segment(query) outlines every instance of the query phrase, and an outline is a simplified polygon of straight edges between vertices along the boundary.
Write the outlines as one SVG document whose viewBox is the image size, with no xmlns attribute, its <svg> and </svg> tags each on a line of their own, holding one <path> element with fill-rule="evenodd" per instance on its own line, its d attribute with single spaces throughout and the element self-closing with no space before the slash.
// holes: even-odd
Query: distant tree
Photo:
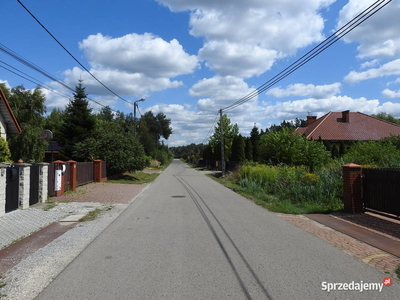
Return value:
<svg viewBox="0 0 400 300">
<path fill-rule="evenodd" d="M 165 114 L 159 112 L 155 117 L 152 111 L 147 112 L 141 117 L 138 129 L 138 132 L 140 136 L 140 140 L 144 147 L 147 155 L 151 155 L 162 145 L 160 141 L 161 137 L 167 140 L 172 133 L 172 129 L 170 126 L 171 120 L 167 118 Z"/>
<path fill-rule="evenodd" d="M 60 142 L 64 148 L 62 152 L 64 159 L 70 159 L 79 160 L 80 158 L 73 155 L 75 149 L 75 145 L 90 137 L 95 126 L 95 118 L 89 105 L 87 98 L 87 95 L 81 81 L 80 80 L 78 86 L 76 86 L 74 96 L 70 101 L 65 110 L 65 115 L 64 122 L 60 129 L 61 136 L 60 137 Z"/>
<path fill-rule="evenodd" d="M 217 159 L 214 152 L 213 151 L 212 147 L 210 146 L 212 145 L 207 145 L 204 147 L 203 154 L 203 158 L 206 160 L 217 160 Z"/>
<path fill-rule="evenodd" d="M 231 161 L 242 162 L 244 162 L 246 158 L 245 155 L 245 141 L 243 137 L 239 134 L 233 138 L 232 146 L 232 150 Z"/>
<path fill-rule="evenodd" d="M 253 151 L 252 155 L 252 159 L 255 161 L 258 161 L 259 155 L 259 151 L 260 139 L 261 135 L 259 132 L 258 128 L 255 126 L 254 126 L 250 134 L 250 138 L 252 146 L 252 151 Z"/>
<path fill-rule="evenodd" d="M 9 146 L 11 153 L 11 157 L 13 161 L 17 161 L 21 159 L 25 162 L 39 162 L 43 160 L 45 150 L 48 144 L 46 141 L 39 138 L 44 127 L 44 119 L 43 115 L 46 111 L 44 103 L 46 98 L 38 87 L 33 90 L 27 90 L 21 85 L 12 89 L 9 93 L 9 102 L 15 116 L 21 127 L 22 133 L 18 134 L 10 135 L 8 139 Z"/>
<path fill-rule="evenodd" d="M 112 121 L 114 118 L 113 112 L 109 106 L 107 106 L 102 108 L 97 116 L 100 119 L 106 121 Z"/>
<path fill-rule="evenodd" d="M 245 139 L 245 154 L 246 160 L 251 161 L 253 161 L 253 148 L 250 136 Z"/>
<path fill-rule="evenodd" d="M 231 120 L 227 116 L 227 115 L 223 113 L 222 120 L 218 121 L 214 133 L 211 137 L 209 142 L 213 150 L 217 157 L 217 161 L 221 159 L 221 124 L 224 131 L 223 135 L 224 139 L 224 157 L 226 161 L 229 161 L 231 156 L 232 144 L 234 137 L 238 135 L 239 129 L 238 124 L 231 124 Z"/>
<path fill-rule="evenodd" d="M 64 123 L 64 111 L 59 109 L 53 109 L 50 114 L 45 117 L 45 123 L 44 128 L 53 132 L 53 139 L 56 140 L 60 137 L 60 130 Z"/>
</svg>

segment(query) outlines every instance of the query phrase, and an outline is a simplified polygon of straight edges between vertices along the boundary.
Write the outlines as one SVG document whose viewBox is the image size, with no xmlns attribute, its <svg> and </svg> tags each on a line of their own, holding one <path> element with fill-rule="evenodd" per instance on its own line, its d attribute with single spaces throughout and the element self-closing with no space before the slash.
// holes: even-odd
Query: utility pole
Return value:
<svg viewBox="0 0 400 300">
<path fill-rule="evenodd" d="M 138 108 L 138 106 L 137 102 L 141 102 L 146 100 L 143 98 L 140 99 L 135 101 L 134 104 L 134 134 L 136 137 L 136 128 L 137 124 L 135 123 L 137 123 L 136 112 L 136 108 Z"/>
<path fill-rule="evenodd" d="M 222 109 L 220 109 L 220 125 L 221 147 L 221 163 L 222 177 L 225 177 L 225 166 L 224 149 L 224 135 L 223 120 Z"/>
</svg>

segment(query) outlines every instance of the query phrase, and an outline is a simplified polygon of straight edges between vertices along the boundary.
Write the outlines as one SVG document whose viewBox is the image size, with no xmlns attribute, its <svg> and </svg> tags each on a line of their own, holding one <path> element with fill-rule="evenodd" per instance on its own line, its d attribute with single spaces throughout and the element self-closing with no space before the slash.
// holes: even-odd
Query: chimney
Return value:
<svg viewBox="0 0 400 300">
<path fill-rule="evenodd" d="M 316 118 L 318 117 L 314 116 L 307 116 L 307 125 L 311 125 L 315 120 L 316 122 Z"/>
<path fill-rule="evenodd" d="M 343 122 L 348 123 L 349 123 L 349 112 L 351 111 L 347 110 L 345 111 L 343 111 L 342 114 L 342 118 Z"/>
</svg>

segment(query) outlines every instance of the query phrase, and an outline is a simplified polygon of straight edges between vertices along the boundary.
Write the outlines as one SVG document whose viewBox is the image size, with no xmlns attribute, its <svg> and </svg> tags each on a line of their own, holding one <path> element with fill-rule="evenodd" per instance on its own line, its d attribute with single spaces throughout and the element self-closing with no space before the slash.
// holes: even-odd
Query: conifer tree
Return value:
<svg viewBox="0 0 400 300">
<path fill-rule="evenodd" d="M 63 159 L 68 159 L 79 160 L 82 159 L 73 155 L 74 150 L 77 143 L 81 142 L 90 137 L 95 126 L 95 117 L 92 113 L 92 110 L 89 106 L 86 93 L 81 81 L 80 79 L 78 86 L 76 86 L 74 96 L 70 101 L 65 110 L 63 126 L 60 129 L 60 143 L 64 148 L 62 152 Z"/>
</svg>

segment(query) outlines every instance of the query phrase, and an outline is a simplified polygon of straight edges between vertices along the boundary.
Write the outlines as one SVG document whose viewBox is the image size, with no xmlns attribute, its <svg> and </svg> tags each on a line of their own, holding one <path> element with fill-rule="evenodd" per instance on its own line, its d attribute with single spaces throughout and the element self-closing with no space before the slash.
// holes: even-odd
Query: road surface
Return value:
<svg viewBox="0 0 400 300">
<path fill-rule="evenodd" d="M 385 275 L 377 270 L 256 205 L 181 162 L 176 160 L 100 235 L 35 299 L 185 299 L 392 299 L 397 299 L 400 294 L 400 285 L 398 281 L 387 287 L 380 285 Z M 374 288 L 382 287 L 382 291 L 370 290 L 360 292 L 360 288 Z"/>
</svg>

